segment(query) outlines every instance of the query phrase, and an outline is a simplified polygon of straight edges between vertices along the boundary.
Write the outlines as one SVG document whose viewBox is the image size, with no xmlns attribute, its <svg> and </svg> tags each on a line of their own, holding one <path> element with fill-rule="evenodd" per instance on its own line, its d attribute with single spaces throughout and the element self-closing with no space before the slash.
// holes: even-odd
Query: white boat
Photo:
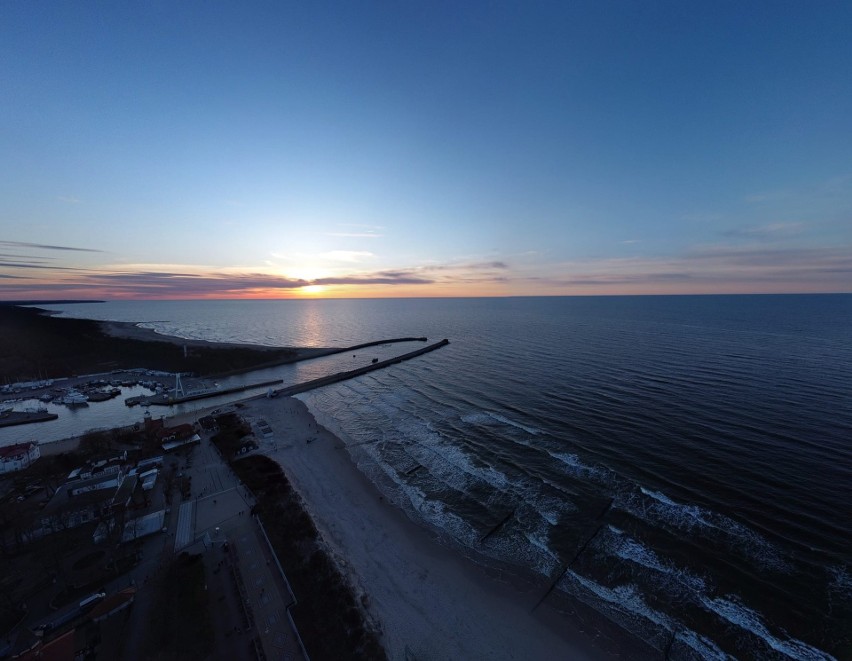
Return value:
<svg viewBox="0 0 852 661">
<path fill-rule="evenodd" d="M 87 396 L 77 391 L 69 390 L 59 401 L 59 403 L 71 406 L 88 406 L 88 400 Z"/>
</svg>

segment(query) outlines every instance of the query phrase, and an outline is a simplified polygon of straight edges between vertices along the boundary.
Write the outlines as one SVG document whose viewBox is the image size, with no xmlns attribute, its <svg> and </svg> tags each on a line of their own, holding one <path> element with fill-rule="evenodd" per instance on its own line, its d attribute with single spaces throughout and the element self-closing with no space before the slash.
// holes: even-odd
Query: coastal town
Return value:
<svg viewBox="0 0 852 661">
<path fill-rule="evenodd" d="M 116 367 L 107 372 L 6 382 L 0 389 L 3 400 L 0 421 L 15 440 L 0 447 L 0 547 L 5 569 L 0 581 L 0 659 L 136 659 L 163 658 L 280 659 L 339 658 L 342 650 L 361 658 L 386 658 L 379 624 L 368 607 L 369 599 L 330 553 L 299 493 L 291 485 L 274 456 L 335 441 L 291 395 L 380 369 L 446 345 L 446 340 L 381 360 L 365 355 L 366 365 L 281 388 L 281 379 L 223 388 L 215 379 L 159 369 L 155 360 L 146 367 Z M 68 415 L 112 405 L 117 401 L 125 423 L 42 443 L 39 430 Z M 409 341 L 424 342 L 427 338 L 403 338 L 359 345 L 354 349 Z M 58 320 L 37 316 L 38 323 L 55 325 Z M 192 410 L 171 407 L 192 401 Z M 211 350 L 228 352 L 232 348 L 218 345 Z M 162 344 L 159 337 L 140 340 Z"/>
<path fill-rule="evenodd" d="M 263 651 L 263 642 L 257 628 L 243 633 L 241 625 L 211 627 L 210 589 L 197 589 L 213 582 L 205 567 L 212 564 L 216 573 L 230 574 L 232 585 L 220 579 L 217 594 L 237 612 L 244 606 L 241 594 L 249 596 L 244 577 L 250 575 L 248 568 L 240 568 L 238 546 L 233 540 L 228 550 L 227 540 L 243 521 L 249 522 L 252 503 L 217 452 L 199 446 L 212 444 L 210 432 L 219 428 L 215 418 L 206 415 L 197 422 L 165 422 L 147 415 L 141 425 L 83 436 L 76 451 L 42 456 L 37 442 L 2 447 L 2 550 L 7 559 L 4 576 L 3 655 L 24 658 L 146 658 L 145 647 L 126 632 L 157 629 L 150 607 L 168 572 L 187 575 L 171 585 L 177 599 L 185 600 L 191 622 L 163 622 L 190 649 L 216 643 L 213 632 L 233 632 L 233 658 L 253 658 L 251 650 Z M 215 531 L 197 543 L 193 525 L 200 519 L 202 524 Z M 220 489 L 203 481 L 215 467 Z M 256 447 L 248 435 L 240 450 Z M 272 549 L 261 547 L 254 552 L 272 555 Z M 192 568 L 196 562 L 205 568 L 200 573 Z M 215 493 L 219 496 L 208 502 L 202 499 Z M 207 461 L 199 465 L 198 458 L 203 452 Z M 268 658 L 278 657 L 270 647 Z M 245 644 L 235 644 L 239 636 Z"/>
<path fill-rule="evenodd" d="M 73 451 L 59 452 L 47 445 L 43 455 L 37 442 L 26 442 L 0 448 L 3 475 L 0 480 L 2 535 L 0 546 L 6 560 L 2 584 L 2 656 L 24 659 L 151 658 L 167 647 L 173 658 L 311 658 L 295 621 L 311 611 L 310 594 L 296 598 L 272 542 L 284 536 L 275 521 L 262 522 L 263 497 L 270 485 L 254 484 L 256 492 L 246 486 L 260 470 L 266 483 L 276 467 L 264 464 L 257 448 L 283 442 L 266 421 L 250 414 L 250 405 L 238 404 L 192 418 L 153 418 L 148 411 L 133 427 L 84 434 Z M 374 633 L 356 621 L 347 628 L 354 633 L 345 645 L 370 646 L 372 659 L 383 656 Z M 315 625 L 308 625 L 306 638 L 317 649 L 314 658 L 325 658 L 328 651 Z M 347 586 L 339 575 L 327 579 L 345 594 Z M 334 606 L 323 599 L 323 612 Z"/>
<path fill-rule="evenodd" d="M 63 377 L 54 367 L 48 377 L 6 382 L 0 387 L 0 425 L 15 436 L 0 448 L 0 549 L 5 561 L 0 583 L 0 658 L 41 659 L 220 658 L 224 659 L 333 658 L 342 649 L 363 649 L 365 658 L 384 658 L 383 650 L 344 576 L 325 555 L 318 533 L 295 493 L 278 494 L 286 480 L 279 466 L 261 452 L 313 441 L 317 433 L 301 424 L 283 436 L 250 411 L 251 402 L 233 402 L 248 390 L 268 401 L 278 398 L 278 380 L 227 387 L 184 373 L 154 369 L 177 343 L 149 337 L 128 324 L 118 340 L 102 332 L 100 340 L 118 346 L 119 362 L 108 372 Z M 66 439 L 47 443 L 39 442 L 41 423 L 107 405 L 112 400 L 123 401 L 130 424 L 84 432 Z M 7 338 L 21 343 L 57 328 L 79 349 L 85 339 L 72 322 L 33 314 L 23 308 L 4 308 L 5 321 L 25 321 L 29 333 L 10 333 Z M 126 347 L 140 342 L 159 350 L 146 368 L 116 367 L 134 355 Z M 264 362 L 269 355 L 309 357 L 322 352 L 259 349 L 249 363 Z M 284 532 L 278 511 L 286 506 L 287 517 L 300 519 L 302 536 Z M 192 413 L 176 414 L 169 407 L 184 401 L 194 401 Z M 20 354 L 4 356 L 6 372 L 20 368 Z M 208 357 L 235 351 L 231 346 L 204 347 Z M 29 366 L 47 359 L 32 351 Z M 289 558 L 289 579 L 278 556 Z M 306 587 L 297 599 L 291 584 Z M 192 358 L 184 343 L 183 365 Z M 221 404 L 224 395 L 232 395 L 231 404 Z M 74 356 L 62 356 L 60 361 L 74 363 Z M 373 359 L 367 370 L 382 367 Z"/>
</svg>

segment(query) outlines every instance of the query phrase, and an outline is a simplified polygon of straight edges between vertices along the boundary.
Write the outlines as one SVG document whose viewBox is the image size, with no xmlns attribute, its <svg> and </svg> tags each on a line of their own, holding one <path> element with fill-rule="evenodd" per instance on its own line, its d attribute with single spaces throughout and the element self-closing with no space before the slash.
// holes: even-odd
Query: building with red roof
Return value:
<svg viewBox="0 0 852 661">
<path fill-rule="evenodd" d="M 41 456 L 38 442 L 32 441 L 27 443 L 19 443 L 9 446 L 0 447 L 0 474 L 22 470 L 29 467 L 33 463 Z"/>
</svg>

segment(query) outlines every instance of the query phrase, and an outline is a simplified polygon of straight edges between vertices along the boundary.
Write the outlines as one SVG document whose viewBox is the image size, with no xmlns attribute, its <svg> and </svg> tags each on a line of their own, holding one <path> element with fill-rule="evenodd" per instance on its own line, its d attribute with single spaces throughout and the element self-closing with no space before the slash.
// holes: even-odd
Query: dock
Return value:
<svg viewBox="0 0 852 661">
<path fill-rule="evenodd" d="M 20 412 L 16 411 L 13 411 L 0 415 L 0 427 L 4 427 L 34 423 L 53 420 L 59 418 L 58 414 L 50 413 L 46 411 Z"/>
<path fill-rule="evenodd" d="M 126 399 L 125 403 L 130 406 L 138 404 L 143 405 L 169 406 L 182 403 L 242 392 L 251 389 L 265 387 L 269 387 L 283 383 L 283 379 L 278 379 L 213 390 L 207 390 L 195 394 L 190 391 L 181 397 L 176 397 L 165 394 L 157 394 L 149 396 L 142 396 Z"/>
</svg>

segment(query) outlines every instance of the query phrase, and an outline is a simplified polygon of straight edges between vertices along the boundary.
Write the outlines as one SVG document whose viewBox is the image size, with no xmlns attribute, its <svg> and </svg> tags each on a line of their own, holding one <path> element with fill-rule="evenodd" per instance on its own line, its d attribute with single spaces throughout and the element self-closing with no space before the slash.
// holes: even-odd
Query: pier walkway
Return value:
<svg viewBox="0 0 852 661">
<path fill-rule="evenodd" d="M 449 339 L 444 339 L 426 347 L 382 361 L 377 362 L 357 369 L 337 373 L 273 391 L 273 394 L 289 396 L 346 380 L 399 363 L 435 350 L 449 344 Z"/>
</svg>

